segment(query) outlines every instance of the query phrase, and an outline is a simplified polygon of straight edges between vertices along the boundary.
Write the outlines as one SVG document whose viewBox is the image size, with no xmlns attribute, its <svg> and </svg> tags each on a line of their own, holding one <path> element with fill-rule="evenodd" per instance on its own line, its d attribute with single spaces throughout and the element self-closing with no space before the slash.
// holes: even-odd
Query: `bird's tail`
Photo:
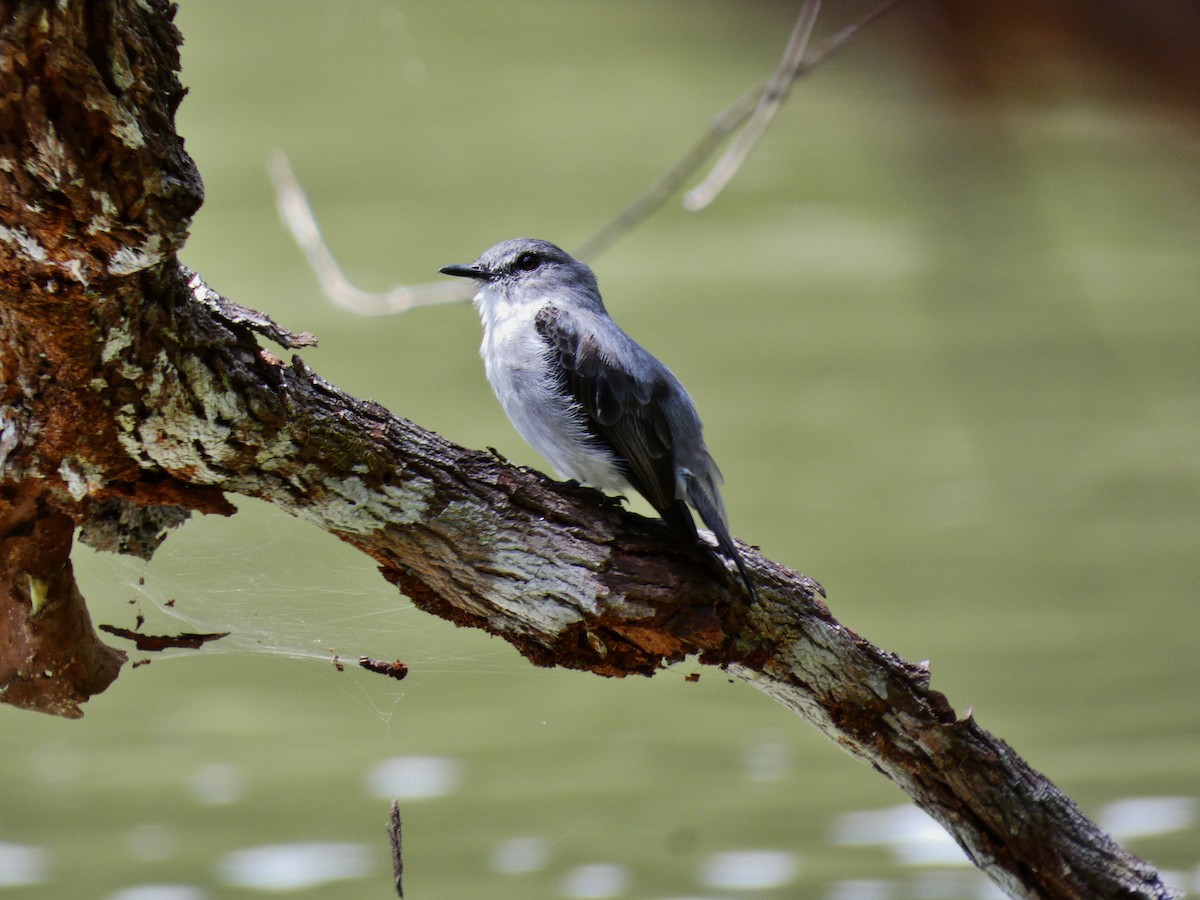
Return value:
<svg viewBox="0 0 1200 900">
<path fill-rule="evenodd" d="M 684 489 L 687 501 L 698 513 L 702 521 L 715 535 L 719 547 L 723 554 L 734 562 L 747 589 L 751 601 L 757 600 L 757 594 L 743 560 L 728 530 L 723 502 L 715 485 L 711 481 L 698 477 L 690 469 L 682 468 L 678 472 L 678 478 Z"/>
</svg>

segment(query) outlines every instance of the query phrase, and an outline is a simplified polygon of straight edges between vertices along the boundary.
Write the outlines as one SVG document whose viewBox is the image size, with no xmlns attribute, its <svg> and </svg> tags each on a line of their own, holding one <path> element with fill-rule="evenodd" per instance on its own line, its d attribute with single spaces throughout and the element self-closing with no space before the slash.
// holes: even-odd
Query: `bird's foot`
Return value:
<svg viewBox="0 0 1200 900">
<path fill-rule="evenodd" d="M 599 502 L 606 506 L 619 508 L 627 498 L 623 495 L 610 495 L 593 486 L 582 483 L 574 479 L 553 482 L 558 486 L 568 492 L 587 497 L 594 500 L 599 498 Z"/>
</svg>

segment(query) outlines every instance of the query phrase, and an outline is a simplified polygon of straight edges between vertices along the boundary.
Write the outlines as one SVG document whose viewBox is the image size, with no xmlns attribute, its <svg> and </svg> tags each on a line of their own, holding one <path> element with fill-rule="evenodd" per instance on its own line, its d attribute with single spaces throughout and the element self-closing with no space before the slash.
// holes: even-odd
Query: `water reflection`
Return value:
<svg viewBox="0 0 1200 900">
<path fill-rule="evenodd" d="M 125 843 L 130 857 L 141 862 L 165 861 L 174 855 L 178 842 L 176 831 L 168 826 L 158 823 L 143 823 L 130 828 L 125 836 Z"/>
<path fill-rule="evenodd" d="M 47 876 L 48 851 L 41 847 L 0 842 L 0 887 L 35 885 L 44 882 Z"/>
<path fill-rule="evenodd" d="M 214 763 L 199 768 L 192 775 L 189 781 L 189 786 L 193 795 L 198 802 L 208 805 L 226 805 L 236 803 L 244 797 L 246 790 L 246 778 L 240 769 L 228 764 Z"/>
<path fill-rule="evenodd" d="M 375 869 L 373 855 L 367 845 L 354 843 L 332 843 L 311 842 L 273 845 L 250 848 L 229 854 L 217 865 L 220 876 L 225 883 L 233 886 L 276 891 L 307 889 L 338 880 L 365 877 Z"/>
<path fill-rule="evenodd" d="M 826 900 L 891 900 L 896 896 L 893 884 L 888 881 L 876 879 L 852 879 L 837 882 L 832 885 L 826 895 Z"/>
<path fill-rule="evenodd" d="M 591 864 L 577 867 L 566 874 L 562 882 L 560 890 L 563 896 L 575 900 L 597 900 L 620 896 L 628 889 L 630 878 L 628 870 L 623 866 L 608 864 Z"/>
<path fill-rule="evenodd" d="M 167 884 L 145 884 L 121 889 L 109 895 L 107 900 L 207 900 L 209 895 L 200 887 L 189 885 Z"/>
<path fill-rule="evenodd" d="M 709 887 L 737 890 L 761 890 L 783 886 L 794 879 L 799 870 L 800 863 L 798 857 L 788 852 L 768 850 L 746 850 L 725 852 L 713 855 L 704 864 L 700 878 L 701 882 Z"/>
<path fill-rule="evenodd" d="M 973 869 L 969 871 L 960 870 L 956 871 L 937 870 L 920 873 L 913 877 L 904 895 L 919 900 L 963 900 L 968 897 L 974 900 L 1005 900 L 1006 895 L 988 879 Z"/>
<path fill-rule="evenodd" d="M 494 871 L 508 875 L 529 873 L 545 868 L 549 859 L 549 847 L 544 839 L 536 837 L 519 837 L 506 840 L 500 843 L 493 854 L 491 865 Z"/>
<path fill-rule="evenodd" d="M 791 746 L 781 741 L 775 740 L 765 740 L 754 744 L 746 749 L 743 759 L 745 774 L 748 780 L 756 782 L 771 782 L 780 780 L 790 773 L 792 758 Z"/>
<path fill-rule="evenodd" d="M 967 865 L 966 856 L 949 835 L 935 820 L 914 806 L 908 804 L 885 809 L 851 812 L 839 816 L 832 829 L 831 843 L 838 845 L 877 845 L 888 848 L 900 864 L 914 866 Z M 900 896 L 930 899 L 970 897 L 980 900 L 1001 900 L 1005 895 L 994 883 L 974 871 L 934 870 L 915 874 L 900 894 L 895 883 L 881 880 L 846 880 L 831 886 L 826 900 L 887 900 Z M 1098 826 L 1120 842 L 1192 828 L 1200 815 L 1200 801 L 1190 797 L 1132 797 L 1113 802 L 1102 808 L 1096 818 Z M 1165 883 L 1177 886 L 1187 885 L 1188 874 L 1163 871 L 1161 875 Z M 1200 888 L 1200 872 L 1196 871 L 1196 886 Z"/>
<path fill-rule="evenodd" d="M 66 787 L 75 783 L 82 777 L 84 765 L 84 757 L 77 747 L 67 743 L 58 741 L 47 741 L 39 746 L 36 751 L 29 754 L 28 763 L 35 775 L 45 784 L 52 787 Z"/>
<path fill-rule="evenodd" d="M 833 825 L 831 842 L 840 845 L 881 845 L 887 847 L 902 865 L 938 865 L 969 864 L 965 854 L 944 829 L 926 813 L 911 804 L 906 804 L 879 810 L 858 811 L 840 815 Z"/>
<path fill-rule="evenodd" d="M 1109 804 L 1101 809 L 1097 817 L 1097 824 L 1118 841 L 1156 835 L 1192 827 L 1197 819 L 1197 811 L 1200 806 L 1195 798 L 1185 797 L 1132 797 Z"/>
<path fill-rule="evenodd" d="M 425 799 L 443 796 L 456 790 L 459 784 L 461 767 L 458 761 L 446 757 L 426 756 L 403 756 L 384 760 L 372 768 L 367 777 L 368 787 L 375 796 L 402 800 Z"/>
</svg>

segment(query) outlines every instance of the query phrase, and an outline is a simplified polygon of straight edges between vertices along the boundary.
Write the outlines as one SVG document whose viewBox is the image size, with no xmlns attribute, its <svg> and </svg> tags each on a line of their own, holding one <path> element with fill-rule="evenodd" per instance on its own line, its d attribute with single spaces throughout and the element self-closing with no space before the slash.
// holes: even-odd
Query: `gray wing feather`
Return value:
<svg viewBox="0 0 1200 900">
<path fill-rule="evenodd" d="M 585 425 L 595 438 L 610 447 L 623 464 L 627 480 L 661 513 L 677 503 L 673 437 L 662 406 L 671 386 L 660 366 L 649 366 L 651 377 L 639 379 L 614 360 L 603 354 L 594 338 L 584 333 L 570 315 L 556 307 L 546 306 L 536 315 L 535 326 L 545 342 L 562 390 L 577 402 L 585 415 Z"/>
<path fill-rule="evenodd" d="M 698 538 L 687 503 L 694 507 L 714 534 L 722 551 L 733 560 L 752 600 L 756 597 L 755 588 L 740 554 L 729 533 L 719 490 L 720 473 L 702 444 L 699 421 L 689 405 L 685 411 L 674 408 L 677 417 L 686 411 L 686 424 L 680 425 L 695 443 L 693 458 L 680 467 L 667 403 L 674 381 L 668 370 L 620 331 L 618 335 L 626 344 L 621 351 L 638 360 L 644 372 L 637 378 L 618 362 L 602 353 L 594 337 L 578 327 L 572 316 L 557 307 L 546 306 L 535 316 L 535 327 L 545 343 L 560 389 L 578 403 L 584 414 L 584 425 L 596 439 L 610 447 L 623 465 L 626 478 L 684 538 L 694 541 Z M 687 498 L 677 495 L 681 480 Z"/>
</svg>

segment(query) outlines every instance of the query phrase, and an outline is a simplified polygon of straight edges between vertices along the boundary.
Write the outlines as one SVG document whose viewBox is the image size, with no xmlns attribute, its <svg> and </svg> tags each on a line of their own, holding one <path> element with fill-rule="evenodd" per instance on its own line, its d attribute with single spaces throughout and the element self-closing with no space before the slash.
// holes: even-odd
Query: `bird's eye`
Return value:
<svg viewBox="0 0 1200 900">
<path fill-rule="evenodd" d="M 522 271 L 532 271 L 538 268 L 542 261 L 541 257 L 537 254 L 532 252 L 527 252 L 520 255 L 515 262 L 515 268 Z"/>
</svg>

